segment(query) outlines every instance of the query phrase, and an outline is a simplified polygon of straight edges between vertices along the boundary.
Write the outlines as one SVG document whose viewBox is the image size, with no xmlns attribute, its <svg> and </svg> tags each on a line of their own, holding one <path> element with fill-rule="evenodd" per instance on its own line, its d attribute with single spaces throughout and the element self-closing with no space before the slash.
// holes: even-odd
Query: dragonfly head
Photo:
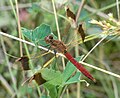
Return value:
<svg viewBox="0 0 120 98">
<path fill-rule="evenodd" d="M 45 43 L 49 43 L 53 40 L 53 36 L 51 35 L 47 35 L 49 36 L 46 36 L 44 40 L 47 42 Z"/>
</svg>

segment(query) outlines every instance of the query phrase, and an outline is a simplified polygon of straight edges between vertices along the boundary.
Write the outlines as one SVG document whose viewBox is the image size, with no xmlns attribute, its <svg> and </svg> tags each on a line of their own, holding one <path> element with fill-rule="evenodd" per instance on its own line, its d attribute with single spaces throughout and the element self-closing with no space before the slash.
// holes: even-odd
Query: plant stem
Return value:
<svg viewBox="0 0 120 98">
<path fill-rule="evenodd" d="M 90 50 L 82 60 L 83 61 L 87 58 L 92 51 L 104 40 L 107 36 L 104 36 L 94 47 Z"/>
<path fill-rule="evenodd" d="M 84 4 L 85 0 L 82 0 L 80 5 L 79 6 L 79 7 L 76 18 L 76 24 L 77 24 L 80 14 Z M 78 57 L 79 55 L 79 50 L 78 41 L 77 44 L 75 47 L 75 56 Z M 80 96 L 80 83 L 77 83 L 77 98 L 80 98 L 81 94 Z M 75 32 L 75 39 L 78 39 L 77 32 Z"/>
<path fill-rule="evenodd" d="M 0 77 L 1 83 L 5 88 L 8 92 L 10 94 L 11 94 L 12 97 L 14 95 L 14 91 L 13 90 L 9 84 L 1 74 L 0 73 Z"/>
<path fill-rule="evenodd" d="M 103 69 L 92 65 L 84 62 L 82 61 L 80 61 L 78 62 L 82 64 L 90 67 L 97 70 L 110 75 L 120 79 L 120 75 L 114 73 Z"/>
<path fill-rule="evenodd" d="M 18 95 L 16 85 L 16 80 L 14 76 L 13 75 L 12 70 L 10 66 L 9 60 L 7 56 L 6 54 L 5 56 L 6 50 L 6 49 L 2 36 L 0 34 L 0 38 L 3 50 L 5 57 L 5 58 L 8 68 L 11 78 L 14 88 L 15 92 L 18 98 Z"/>
<path fill-rule="evenodd" d="M 60 98 L 63 88 L 64 87 L 59 87 L 58 94 L 57 98 Z"/>
<path fill-rule="evenodd" d="M 54 0 L 52 0 L 52 2 L 54 13 L 55 19 L 57 30 L 58 35 L 58 39 L 61 41 L 60 33 L 58 21 L 57 17 L 57 13 L 55 7 Z"/>
<path fill-rule="evenodd" d="M 120 15 L 119 4 L 118 0 L 116 0 L 116 1 L 117 13 L 118 19 L 120 22 Z"/>
<path fill-rule="evenodd" d="M 16 13 L 12 0 L 9 0 L 12 7 L 12 9 L 16 19 L 17 21 L 17 17 Z"/>
<path fill-rule="evenodd" d="M 58 36 L 58 38 L 61 42 L 61 39 L 59 27 L 58 21 L 57 14 L 55 6 L 54 0 L 52 0 L 52 2 L 54 13 L 55 19 L 57 30 Z M 65 68 L 65 62 L 64 58 L 62 58 L 63 68 L 64 70 Z"/>
<path fill-rule="evenodd" d="M 15 0 L 16 6 L 17 18 L 18 30 L 20 40 L 22 37 L 21 28 L 19 15 L 18 3 L 17 0 Z M 20 54 L 21 58 L 23 55 L 22 46 L 22 42 L 20 42 Z"/>
</svg>

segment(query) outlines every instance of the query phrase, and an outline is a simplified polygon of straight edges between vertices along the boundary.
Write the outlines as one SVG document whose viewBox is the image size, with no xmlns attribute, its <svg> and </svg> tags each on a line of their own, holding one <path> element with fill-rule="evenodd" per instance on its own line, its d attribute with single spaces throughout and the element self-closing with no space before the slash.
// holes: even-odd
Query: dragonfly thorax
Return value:
<svg viewBox="0 0 120 98">
<path fill-rule="evenodd" d="M 46 44 L 47 43 L 51 45 L 51 49 L 52 48 L 58 51 L 58 52 L 65 53 L 66 49 L 67 49 L 65 45 L 62 41 L 56 40 L 54 40 L 52 35 L 48 35 L 50 36 L 45 37 Z"/>
</svg>

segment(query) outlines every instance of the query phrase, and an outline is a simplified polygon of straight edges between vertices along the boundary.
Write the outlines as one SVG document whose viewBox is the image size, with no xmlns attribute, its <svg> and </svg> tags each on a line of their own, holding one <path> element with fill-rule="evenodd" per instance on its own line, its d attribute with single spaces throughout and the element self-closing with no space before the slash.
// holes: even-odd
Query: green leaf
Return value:
<svg viewBox="0 0 120 98">
<path fill-rule="evenodd" d="M 52 69 L 45 68 L 41 70 L 42 77 L 46 80 L 51 80 L 56 78 L 61 75 L 61 72 L 60 71 L 56 71 Z"/>
<path fill-rule="evenodd" d="M 65 69 L 62 75 L 63 75 L 63 84 L 69 79 L 72 74 L 76 69 L 76 68 L 69 60 L 69 63 L 68 61 Z M 78 61 L 82 59 L 81 58 L 84 56 L 81 56 L 75 59 Z"/>
<path fill-rule="evenodd" d="M 45 82 L 56 86 L 63 84 L 62 83 L 62 75 L 60 71 L 56 71 L 52 69 L 44 68 L 46 69 L 42 69 L 41 72 L 42 77 L 48 82 Z"/>
<path fill-rule="evenodd" d="M 25 28 L 22 28 L 23 35 L 30 40 L 35 44 L 39 45 L 43 45 L 43 46 L 47 45 L 45 41 L 44 40 L 45 37 L 51 34 L 52 35 L 54 36 L 52 32 L 51 33 L 51 29 L 49 25 L 45 24 L 41 24 L 41 25 L 37 27 L 33 30 L 29 30 Z"/>
<path fill-rule="evenodd" d="M 80 82 L 80 78 L 81 74 L 80 72 L 77 72 L 73 77 L 68 80 L 65 84 L 66 85 L 74 83 Z"/>
<path fill-rule="evenodd" d="M 40 98 L 50 98 L 50 96 L 45 95 L 41 95 L 43 96 L 40 96 Z"/>
<path fill-rule="evenodd" d="M 51 84 L 55 86 L 59 86 L 62 85 L 62 74 L 59 75 L 59 76 L 53 79 L 48 81 L 47 83 Z"/>
<path fill-rule="evenodd" d="M 43 78 L 47 80 L 47 82 L 43 84 L 45 88 L 49 91 L 49 94 L 51 98 L 56 98 L 57 96 L 57 87 L 61 85 L 62 83 L 62 75 L 60 71 L 56 71 L 52 69 L 44 68 L 46 69 L 42 69 L 41 72 Z"/>
<path fill-rule="evenodd" d="M 76 69 L 74 65 L 70 62 L 67 62 L 66 68 L 65 69 L 63 73 L 63 83 L 67 81 L 68 79 Z"/>
<path fill-rule="evenodd" d="M 25 37 L 30 40 L 33 41 L 32 36 L 32 34 L 33 30 L 29 30 L 27 29 L 22 27 L 22 32 Z"/>
<path fill-rule="evenodd" d="M 56 86 L 53 85 L 48 83 L 45 83 L 44 86 L 49 92 L 50 97 L 52 98 L 56 98 L 57 96 L 57 90 Z"/>
</svg>

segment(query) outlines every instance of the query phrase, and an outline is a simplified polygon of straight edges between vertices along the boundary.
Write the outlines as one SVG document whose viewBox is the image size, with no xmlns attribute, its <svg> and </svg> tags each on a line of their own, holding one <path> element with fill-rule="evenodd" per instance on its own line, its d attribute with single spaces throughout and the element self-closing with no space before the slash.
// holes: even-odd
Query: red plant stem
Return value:
<svg viewBox="0 0 120 98">
<path fill-rule="evenodd" d="M 73 58 L 71 54 L 66 51 L 65 52 L 64 54 L 68 60 L 70 60 L 71 63 L 78 69 L 87 77 L 91 80 L 95 82 L 96 82 L 96 81 L 88 71 L 78 62 Z"/>
</svg>

